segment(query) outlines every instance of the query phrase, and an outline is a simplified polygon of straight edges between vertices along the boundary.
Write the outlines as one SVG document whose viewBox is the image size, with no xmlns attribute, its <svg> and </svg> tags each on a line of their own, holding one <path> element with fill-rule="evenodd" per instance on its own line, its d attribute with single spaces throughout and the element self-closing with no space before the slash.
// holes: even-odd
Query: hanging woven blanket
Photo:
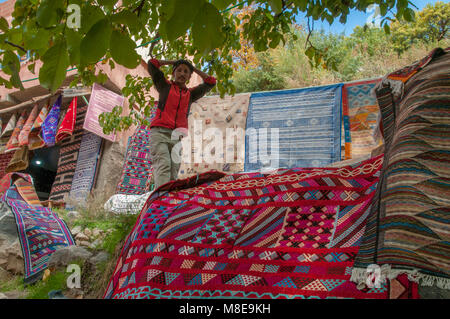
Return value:
<svg viewBox="0 0 450 319">
<path fill-rule="evenodd" d="M 24 284 L 30 284 L 38 280 L 42 277 L 43 272 L 47 267 L 49 259 L 53 252 L 62 247 L 73 245 L 75 244 L 67 225 L 53 212 L 49 209 L 45 207 L 37 205 L 33 206 L 28 204 L 21 196 L 15 184 L 11 183 L 9 188 L 4 193 L 1 198 L 2 201 L 6 202 L 11 209 L 15 217 L 24 259 L 25 267 Z M 31 183 L 31 179 L 29 175 L 25 175 L 26 180 Z"/>
<path fill-rule="evenodd" d="M 246 121 L 250 96 L 250 94 L 240 94 L 233 97 L 227 96 L 222 99 L 219 97 L 205 97 L 192 104 L 189 117 L 189 137 L 183 138 L 182 142 L 187 144 L 185 148 L 183 144 L 183 155 L 186 155 L 186 160 L 182 161 L 178 175 L 179 179 L 184 178 L 212 170 L 222 171 L 229 173 L 235 173 L 244 171 L 245 144 L 244 139 Z M 205 150 L 209 150 L 211 161 L 204 156 L 199 156 Z M 231 133 L 231 130 L 241 134 L 241 140 L 234 137 Z M 214 143 L 216 147 L 208 147 L 209 143 Z M 227 138 L 231 141 L 227 146 Z M 212 162 L 213 158 L 217 161 Z"/>
<path fill-rule="evenodd" d="M 38 197 L 32 182 L 30 175 L 22 173 L 12 172 L 13 173 L 8 173 L 3 176 L 0 180 L 0 198 L 13 183 L 22 198 L 22 199 L 30 205 L 42 205 Z"/>
<path fill-rule="evenodd" d="M 82 138 L 84 132 L 83 125 L 87 109 L 87 104 L 85 106 L 78 108 L 75 127 L 73 135 L 61 142 L 60 149 L 57 172 L 54 183 L 53 183 L 49 199 L 57 201 L 63 201 L 65 197 L 69 195 L 76 166 Z"/>
<path fill-rule="evenodd" d="M 59 126 L 57 134 L 55 139 L 56 143 L 72 135 L 75 126 L 77 110 L 77 97 L 74 97 L 71 102 L 67 111 L 62 121 L 61 126 Z"/>
<path fill-rule="evenodd" d="M 150 140 L 150 129 L 142 124 L 136 130 L 129 142 L 127 153 L 125 160 L 121 177 L 116 190 L 116 194 L 122 194 L 141 195 L 149 191 L 149 181 L 152 175 L 153 170 L 151 161 L 149 144 Z"/>
<path fill-rule="evenodd" d="M 51 146 L 55 145 L 55 138 L 57 131 L 59 116 L 61 111 L 61 107 L 62 95 L 60 95 L 54 103 L 52 108 L 48 114 L 42 125 L 42 130 L 41 135 L 43 140 L 47 146 Z"/>
<path fill-rule="evenodd" d="M 421 70 L 413 75 L 405 84 L 404 98 L 398 100 L 394 98 L 390 86 L 381 85 L 376 89 L 382 116 L 384 134 L 386 142 L 384 170 L 377 191 L 375 204 L 370 213 L 367 226 L 352 278 L 356 282 L 364 282 L 366 267 L 371 264 L 378 264 L 387 277 L 394 278 L 399 274 L 408 274 L 409 278 L 429 286 L 435 284 L 439 287 L 450 289 L 450 108 L 450 54 L 441 49 L 439 54 L 435 54 L 433 60 Z"/>
<path fill-rule="evenodd" d="M 102 141 L 101 137 L 91 132 L 85 131 L 82 138 L 75 171 L 73 178 L 72 185 L 70 190 L 69 197 L 77 206 L 85 206 L 89 194 L 94 184 L 95 178 L 96 176 L 98 160 L 100 156 Z"/>
<path fill-rule="evenodd" d="M 370 155 L 371 151 L 383 143 L 379 125 L 379 109 L 374 91 L 373 90 L 375 86 L 382 79 L 371 80 L 348 83 L 343 86 L 342 95 L 343 118 L 346 131 L 345 159 L 355 158 Z"/>
<path fill-rule="evenodd" d="M 4 177 L 6 173 L 6 169 L 11 161 L 12 157 L 13 159 L 14 154 L 15 153 L 12 152 L 8 153 L 0 154 L 0 178 L 2 178 Z"/>
<path fill-rule="evenodd" d="M 260 93 L 255 93 L 251 95 L 246 126 L 245 171 L 259 171 L 266 168 L 321 167 L 341 160 L 341 98 L 342 84 L 327 86 Z"/>
<path fill-rule="evenodd" d="M 3 130 L 1 135 L 2 137 L 11 135 L 14 130 L 14 129 L 16 126 L 17 119 L 17 115 L 15 114 L 13 114 L 7 123 L 7 124 Z"/>
<path fill-rule="evenodd" d="M 18 141 L 20 146 L 23 146 L 28 145 L 29 141 L 29 135 L 30 133 L 37 116 L 38 116 L 38 106 L 39 105 L 35 104 L 22 129 L 18 137 Z"/>
<path fill-rule="evenodd" d="M 34 123 L 30 132 L 28 140 L 29 149 L 32 150 L 44 147 L 45 146 L 45 142 L 41 139 L 40 134 L 41 136 L 41 128 L 44 121 L 48 113 L 48 105 L 45 105 L 41 110 Z"/>
<path fill-rule="evenodd" d="M 17 150 L 20 148 L 19 141 L 18 139 L 21 131 L 25 123 L 26 119 L 26 110 L 24 110 L 18 120 L 11 136 L 6 146 L 6 148 L 5 152 L 12 152 Z"/>
<path fill-rule="evenodd" d="M 134 228 L 127 238 L 105 295 L 106 298 L 334 298 L 338 297 L 359 298 L 388 298 L 390 290 L 389 281 L 360 292 L 349 279 L 375 189 L 382 164 L 382 157 L 377 157 L 352 166 L 337 168 L 289 169 L 270 174 L 253 173 L 228 175 L 218 172 L 211 172 L 187 179 L 170 182 L 156 189 L 144 206 Z M 414 286 L 410 286 L 410 296 L 414 295 Z"/>
</svg>

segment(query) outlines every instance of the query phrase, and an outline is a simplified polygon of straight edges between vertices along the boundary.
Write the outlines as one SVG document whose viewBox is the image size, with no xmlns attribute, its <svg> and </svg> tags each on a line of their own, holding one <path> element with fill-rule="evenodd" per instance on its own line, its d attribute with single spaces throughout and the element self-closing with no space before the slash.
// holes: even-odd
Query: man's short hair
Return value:
<svg viewBox="0 0 450 319">
<path fill-rule="evenodd" d="M 188 60 L 180 59 L 176 61 L 175 61 L 173 65 L 172 72 L 173 73 L 179 65 L 183 64 L 188 66 L 189 69 L 192 74 L 194 70 L 194 66 Z"/>
</svg>

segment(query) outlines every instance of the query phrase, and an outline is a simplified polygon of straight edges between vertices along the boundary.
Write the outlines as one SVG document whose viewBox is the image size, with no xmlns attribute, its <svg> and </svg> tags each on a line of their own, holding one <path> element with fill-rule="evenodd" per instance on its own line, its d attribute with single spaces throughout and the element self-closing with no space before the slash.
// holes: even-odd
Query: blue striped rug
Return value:
<svg viewBox="0 0 450 319">
<path fill-rule="evenodd" d="M 246 136 L 245 171 L 254 171 L 267 168 L 322 167 L 341 160 L 341 102 L 342 84 L 280 91 L 255 93 L 251 95 L 247 119 Z M 273 149 L 270 129 L 278 128 L 278 160 L 264 163 L 261 159 L 261 155 L 267 154 L 270 159 Z M 254 143 L 262 137 L 260 129 L 267 128 L 267 143 Z"/>
<path fill-rule="evenodd" d="M 69 196 L 72 200 L 76 200 L 77 204 L 81 206 L 86 206 L 86 201 L 94 183 L 97 170 L 97 166 L 101 151 L 102 139 L 101 137 L 91 132 L 85 131 L 82 138 L 79 152 L 75 171 Z"/>
</svg>

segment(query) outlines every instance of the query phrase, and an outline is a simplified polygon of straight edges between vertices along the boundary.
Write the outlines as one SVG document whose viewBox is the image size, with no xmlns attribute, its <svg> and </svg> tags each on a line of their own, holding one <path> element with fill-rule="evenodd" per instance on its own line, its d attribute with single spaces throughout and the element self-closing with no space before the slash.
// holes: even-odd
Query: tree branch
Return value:
<svg viewBox="0 0 450 319">
<path fill-rule="evenodd" d="M 140 4 L 132 11 L 133 13 L 137 11 L 137 16 L 139 17 L 143 7 L 145 3 L 145 0 L 141 0 Z"/>
<path fill-rule="evenodd" d="M 5 43 L 17 48 L 21 50 L 25 53 L 27 53 L 27 50 L 26 50 L 22 47 L 13 43 L 9 42 L 8 40 L 4 40 Z"/>
</svg>

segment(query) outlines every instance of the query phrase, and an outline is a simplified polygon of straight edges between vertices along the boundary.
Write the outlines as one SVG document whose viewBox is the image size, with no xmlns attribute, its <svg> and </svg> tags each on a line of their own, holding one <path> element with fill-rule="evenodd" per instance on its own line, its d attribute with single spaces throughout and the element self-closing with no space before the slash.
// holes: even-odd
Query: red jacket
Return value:
<svg viewBox="0 0 450 319">
<path fill-rule="evenodd" d="M 165 79 L 163 72 L 159 69 L 160 65 L 157 59 L 151 59 L 148 64 L 148 70 L 152 78 L 154 85 L 159 93 L 158 108 L 156 114 L 151 123 L 150 127 L 165 127 L 171 129 L 180 128 L 184 128 L 188 129 L 188 123 L 187 119 L 190 111 L 191 104 L 202 97 L 216 85 L 216 79 L 212 76 L 205 79 L 203 83 L 193 88 L 182 88 L 173 82 Z"/>
</svg>

